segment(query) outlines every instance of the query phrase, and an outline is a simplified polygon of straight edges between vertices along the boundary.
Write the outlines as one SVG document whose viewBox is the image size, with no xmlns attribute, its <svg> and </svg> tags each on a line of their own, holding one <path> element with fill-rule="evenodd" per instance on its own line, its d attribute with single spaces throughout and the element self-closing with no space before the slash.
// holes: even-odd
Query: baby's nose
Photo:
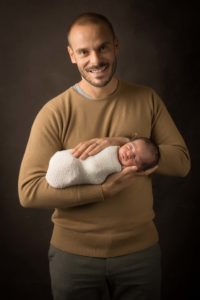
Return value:
<svg viewBox="0 0 200 300">
<path fill-rule="evenodd" d="M 127 155 L 129 159 L 133 156 L 133 154 L 131 150 L 128 150 Z"/>
</svg>

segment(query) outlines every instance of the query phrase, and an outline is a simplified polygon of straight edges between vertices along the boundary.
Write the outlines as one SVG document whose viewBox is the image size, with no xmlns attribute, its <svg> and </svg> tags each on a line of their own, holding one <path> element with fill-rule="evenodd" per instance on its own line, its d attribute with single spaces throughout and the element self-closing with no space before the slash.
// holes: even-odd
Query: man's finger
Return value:
<svg viewBox="0 0 200 300">
<path fill-rule="evenodd" d="M 96 144 L 94 148 L 90 151 L 87 153 L 92 156 L 98 153 L 107 147 L 103 144 L 101 142 L 100 144 Z"/>
<path fill-rule="evenodd" d="M 86 159 L 87 157 L 95 155 L 110 145 L 108 141 L 103 138 L 102 139 L 98 139 L 94 140 L 93 144 L 89 147 L 84 150 L 86 151 L 83 151 L 80 157 L 80 159 Z"/>
<path fill-rule="evenodd" d="M 119 179 L 121 178 L 122 180 L 122 178 L 126 179 L 130 177 L 135 176 L 137 173 L 138 168 L 136 166 L 133 166 L 129 167 L 125 167 L 122 171 L 118 173 Z"/>
<path fill-rule="evenodd" d="M 76 157 L 78 157 L 89 147 L 94 144 L 94 141 L 91 140 L 83 143 L 78 144 L 74 149 L 73 148 L 72 155 L 74 155 Z"/>
<path fill-rule="evenodd" d="M 99 144 L 98 146 L 97 143 L 94 143 L 88 147 L 81 153 L 80 158 L 80 159 L 84 159 L 101 151 L 101 148 L 99 151 L 95 151 L 93 150 L 97 150 L 95 149 L 99 148 Z M 94 151 L 94 152 L 94 154 L 92 154 L 93 152 Z"/>
<path fill-rule="evenodd" d="M 127 167 L 124 167 L 122 171 L 121 172 L 125 173 L 123 174 L 133 173 L 137 172 L 138 168 L 137 166 L 131 166 Z"/>
<path fill-rule="evenodd" d="M 136 174 L 139 176 L 147 176 L 153 173 L 157 170 L 158 166 L 156 166 L 154 167 L 149 169 L 145 171 L 139 172 Z"/>
</svg>

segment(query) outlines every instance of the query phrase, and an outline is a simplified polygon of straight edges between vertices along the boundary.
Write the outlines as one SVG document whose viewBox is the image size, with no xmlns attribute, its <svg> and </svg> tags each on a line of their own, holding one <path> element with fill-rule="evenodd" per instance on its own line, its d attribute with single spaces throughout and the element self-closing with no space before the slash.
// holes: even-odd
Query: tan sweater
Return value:
<svg viewBox="0 0 200 300">
<path fill-rule="evenodd" d="M 50 158 L 57 151 L 74 148 L 79 142 L 98 137 L 115 137 L 119 136 L 132 137 L 136 132 L 140 136 L 150 137 L 159 145 L 161 156 L 158 172 L 163 175 L 180 176 L 185 176 L 190 168 L 190 160 L 187 148 L 181 136 L 162 101 L 151 88 L 128 84 L 121 81 L 117 91 L 106 99 L 90 100 L 79 94 L 72 88 L 59 95 L 45 105 L 38 114 L 33 125 L 20 169 L 18 188 L 21 205 L 25 207 L 40 208 L 56 208 L 52 217 L 54 226 L 51 243 L 58 248 L 65 251 L 82 255 L 101 257 L 110 257 L 127 254 L 153 245 L 158 239 L 157 231 L 153 221 L 154 217 L 151 177 L 138 177 L 134 184 L 111 198 L 105 199 L 102 192 L 101 185 L 78 185 L 61 189 L 56 189 L 49 186 L 45 178 Z"/>
</svg>

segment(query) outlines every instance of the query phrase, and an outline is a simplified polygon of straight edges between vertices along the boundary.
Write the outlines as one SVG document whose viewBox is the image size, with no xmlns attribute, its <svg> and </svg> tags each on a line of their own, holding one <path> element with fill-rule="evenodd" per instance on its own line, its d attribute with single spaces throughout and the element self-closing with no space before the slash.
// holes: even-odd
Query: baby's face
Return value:
<svg viewBox="0 0 200 300">
<path fill-rule="evenodd" d="M 148 154 L 146 149 L 145 142 L 142 140 L 137 140 L 128 143 L 119 148 L 119 158 L 121 165 L 126 167 L 129 166 L 137 166 L 139 170 L 141 168 L 145 158 L 145 162 L 148 158 Z"/>
</svg>

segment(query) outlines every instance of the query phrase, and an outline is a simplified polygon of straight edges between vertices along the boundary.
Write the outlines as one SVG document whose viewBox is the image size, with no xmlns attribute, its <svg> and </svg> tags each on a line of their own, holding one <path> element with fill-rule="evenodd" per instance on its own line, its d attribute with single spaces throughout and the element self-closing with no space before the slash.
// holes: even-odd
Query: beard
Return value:
<svg viewBox="0 0 200 300">
<path fill-rule="evenodd" d="M 98 88 L 104 87 L 110 82 L 113 77 L 114 73 L 115 74 L 117 67 L 117 58 L 115 57 L 114 61 L 113 61 L 111 69 L 110 74 L 107 75 L 105 79 L 99 79 L 99 82 L 97 82 L 88 76 L 89 73 L 90 75 L 90 70 L 94 69 L 98 70 L 100 68 L 104 67 L 109 68 L 110 65 L 106 63 L 99 63 L 98 65 L 90 67 L 84 70 L 79 68 L 78 68 L 82 78 L 83 78 L 90 84 L 95 87 L 100 87 Z"/>
</svg>

